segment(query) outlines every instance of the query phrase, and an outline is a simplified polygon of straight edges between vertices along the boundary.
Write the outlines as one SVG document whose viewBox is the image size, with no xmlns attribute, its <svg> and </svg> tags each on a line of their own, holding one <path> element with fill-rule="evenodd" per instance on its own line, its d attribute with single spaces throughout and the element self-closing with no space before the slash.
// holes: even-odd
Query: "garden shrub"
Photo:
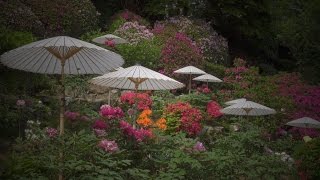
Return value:
<svg viewBox="0 0 320 180">
<path fill-rule="evenodd" d="M 155 69 L 159 68 L 159 58 L 160 60 L 162 46 L 159 41 L 155 38 L 148 40 L 143 40 L 136 44 L 122 44 L 116 45 L 116 49 L 118 52 L 125 60 L 126 61 L 125 66 L 132 66 L 137 64 L 137 63 L 148 68 Z"/>
<path fill-rule="evenodd" d="M 6 25 L 15 30 L 27 30 L 32 32 L 32 33 L 41 37 L 61 35 L 63 34 L 75 37 L 79 37 L 82 33 L 96 29 L 98 21 L 98 13 L 92 2 L 88 0 L 80 1 L 75 0 L 67 1 L 60 0 L 56 1 L 45 0 L 40 2 L 36 0 L 21 0 L 19 1 L 16 0 L 12 1 L 7 1 L 2 7 L 7 8 L 0 12 L 7 13 L 0 17 L 4 17 L 7 19 L 4 20 Z"/>
<path fill-rule="evenodd" d="M 225 65 L 229 63 L 228 50 L 228 44 L 226 39 L 218 34 L 216 31 L 214 31 L 210 24 L 200 20 L 192 20 L 182 16 L 177 16 L 164 21 L 159 21 L 155 23 L 153 31 L 155 35 L 161 37 L 165 43 L 169 38 L 174 37 L 177 32 L 183 33 L 187 35 L 191 40 L 195 42 L 200 49 L 203 54 L 205 60 L 211 63 L 219 64 L 223 64 Z"/>
<path fill-rule="evenodd" d="M 174 37 L 173 38 L 168 40 L 164 46 L 161 53 L 161 57 L 160 61 L 164 72 L 165 74 L 170 76 L 173 75 L 173 71 L 174 71 L 187 65 L 192 65 L 201 68 L 203 64 L 203 55 L 200 49 L 199 48 L 186 34 L 182 33 L 176 33 Z"/>
<path fill-rule="evenodd" d="M 13 31 L 9 29 L 2 27 L 0 27 L 0 36 L 1 40 L 0 45 L 0 54 L 4 53 L 5 52 L 16 48 L 21 46 L 32 42 L 36 40 L 32 33 L 28 32 Z"/>
<path fill-rule="evenodd" d="M 319 165 L 320 153 L 320 138 L 316 138 L 312 140 L 303 144 L 299 145 L 295 148 L 294 157 L 296 158 L 297 166 L 300 176 L 304 175 L 308 179 L 319 179 L 320 177 L 320 169 Z"/>
</svg>

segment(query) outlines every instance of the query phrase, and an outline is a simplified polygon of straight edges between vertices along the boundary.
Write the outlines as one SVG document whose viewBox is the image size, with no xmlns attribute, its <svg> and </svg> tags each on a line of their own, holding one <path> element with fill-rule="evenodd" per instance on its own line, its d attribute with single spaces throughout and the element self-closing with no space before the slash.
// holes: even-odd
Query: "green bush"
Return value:
<svg viewBox="0 0 320 180">
<path fill-rule="evenodd" d="M 120 44 L 115 47 L 118 52 L 124 59 L 126 61 L 125 66 L 130 66 L 134 65 L 138 63 L 142 65 L 143 66 L 153 69 L 157 69 L 159 64 L 159 58 L 160 60 L 162 46 L 156 38 L 154 38 L 150 40 L 144 40 L 135 45 L 127 44 Z"/>
<path fill-rule="evenodd" d="M 299 162 L 298 165 L 298 169 L 303 172 L 305 172 L 309 179 L 319 179 L 320 177 L 320 168 L 319 164 L 320 154 L 320 138 L 317 138 L 310 141 L 300 145 L 295 148 L 294 156 L 297 161 Z"/>
<path fill-rule="evenodd" d="M 1 38 L 0 45 L 0 54 L 4 53 L 5 52 L 16 48 L 21 46 L 32 42 L 36 40 L 32 33 L 28 32 L 13 31 L 9 29 L 2 27 L 0 27 L 0 40 Z"/>
</svg>

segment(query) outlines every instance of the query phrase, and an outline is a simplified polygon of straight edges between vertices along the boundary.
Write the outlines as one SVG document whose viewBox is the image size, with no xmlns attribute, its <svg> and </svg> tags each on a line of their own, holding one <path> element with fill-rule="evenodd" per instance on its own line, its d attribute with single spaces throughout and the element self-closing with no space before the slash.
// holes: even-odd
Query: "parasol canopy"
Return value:
<svg viewBox="0 0 320 180">
<path fill-rule="evenodd" d="M 191 91 L 191 75 L 194 74 L 205 74 L 207 73 L 202 70 L 193 66 L 187 66 L 185 67 L 184 67 L 175 71 L 174 72 L 174 73 L 181 74 L 188 74 L 189 76 L 189 85 L 188 90 L 189 88 L 189 95 Z"/>
<path fill-rule="evenodd" d="M 309 128 L 320 128 L 320 122 L 316 120 L 309 117 L 305 117 L 301 118 L 291 121 L 285 124 L 287 125 L 296 127 Z"/>
<path fill-rule="evenodd" d="M 219 111 L 225 114 L 231 115 L 248 116 L 260 116 L 274 114 L 277 112 L 275 110 L 257 103 L 250 101 L 244 101 L 246 102 L 242 102 L 232 105 L 221 110 Z"/>
<path fill-rule="evenodd" d="M 244 98 L 239 98 L 241 99 L 237 99 L 225 102 L 226 105 L 233 105 L 239 103 L 245 102 L 247 100 Z"/>
<path fill-rule="evenodd" d="M 92 41 L 99 44 L 105 44 L 106 41 L 111 40 L 116 44 L 120 44 L 129 43 L 126 40 L 120 37 L 116 36 L 112 34 L 107 34 L 102 36 L 101 36 L 93 39 Z"/>
<path fill-rule="evenodd" d="M 184 84 L 177 81 L 164 75 L 144 67 L 140 65 L 136 65 L 127 68 L 121 69 L 117 71 L 105 74 L 101 76 L 92 79 L 90 82 L 97 85 L 115 88 L 121 89 L 144 90 L 167 90 L 176 89 L 184 87 Z"/>
</svg>

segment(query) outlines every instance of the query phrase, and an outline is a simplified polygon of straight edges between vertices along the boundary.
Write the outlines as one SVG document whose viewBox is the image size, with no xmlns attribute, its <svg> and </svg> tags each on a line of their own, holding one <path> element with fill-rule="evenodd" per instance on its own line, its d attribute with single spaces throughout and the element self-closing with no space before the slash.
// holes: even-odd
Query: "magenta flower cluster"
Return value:
<svg viewBox="0 0 320 180">
<path fill-rule="evenodd" d="M 134 138 L 137 142 L 141 142 L 146 140 L 152 137 L 152 132 L 151 130 L 141 129 L 135 129 L 132 125 L 127 122 L 122 120 L 121 122 L 120 120 L 120 129 L 122 130 L 123 134 L 127 136 L 128 137 Z"/>
<path fill-rule="evenodd" d="M 124 115 L 124 113 L 120 107 L 112 107 L 108 105 L 103 105 L 100 107 L 100 111 L 99 114 L 103 117 L 107 118 L 108 119 L 118 119 L 123 117 Z"/>
<path fill-rule="evenodd" d="M 137 101 L 137 106 L 139 110 L 141 110 L 150 109 L 150 108 L 152 104 L 152 100 L 149 94 L 145 93 L 139 93 L 129 92 L 131 91 L 123 93 L 120 97 L 120 100 L 122 103 L 131 105 L 135 104 L 135 101 Z"/>
<path fill-rule="evenodd" d="M 104 139 L 100 141 L 98 145 L 98 147 L 99 147 L 105 151 L 105 152 L 112 153 L 119 151 L 119 149 L 118 144 L 114 141 L 110 141 L 106 139 Z"/>
<path fill-rule="evenodd" d="M 193 146 L 193 150 L 196 151 L 201 152 L 206 151 L 206 149 L 204 145 L 202 144 L 204 143 L 202 143 L 198 141 L 197 141 L 195 145 Z"/>
<path fill-rule="evenodd" d="M 204 94 L 208 94 L 212 92 L 208 87 L 207 85 L 204 85 L 197 87 L 197 91 Z"/>
<path fill-rule="evenodd" d="M 106 123 L 102 120 L 96 120 L 93 125 L 93 129 L 98 129 L 103 130 L 107 128 L 108 127 Z"/>
<path fill-rule="evenodd" d="M 222 112 L 221 114 L 220 109 L 222 109 L 220 105 L 216 102 L 214 101 L 210 101 L 209 103 L 208 101 L 207 108 L 207 113 L 212 117 L 216 118 L 222 116 Z"/>
<path fill-rule="evenodd" d="M 184 131 L 188 133 L 188 135 L 193 136 L 197 135 L 201 130 L 202 128 L 200 122 L 202 119 L 202 115 L 200 110 L 196 108 L 193 108 L 186 110 L 182 112 L 182 115 L 180 120 L 181 122 L 181 124 L 179 128 Z"/>
<path fill-rule="evenodd" d="M 67 119 L 71 121 L 75 121 L 76 120 L 80 117 L 80 113 L 76 112 L 66 111 L 64 114 Z"/>
<path fill-rule="evenodd" d="M 57 136 L 58 134 L 58 130 L 54 128 L 48 127 L 46 127 L 46 133 L 48 137 L 53 138 Z"/>
<path fill-rule="evenodd" d="M 165 74 L 170 75 L 172 75 L 173 71 L 180 68 L 185 66 L 186 64 L 195 66 L 200 67 L 203 63 L 203 55 L 198 47 L 195 42 L 190 39 L 186 34 L 179 32 L 175 34 L 174 38 L 170 38 L 166 43 L 161 53 L 161 57 L 160 61 L 163 65 L 162 69 L 163 69 Z"/>
<path fill-rule="evenodd" d="M 24 100 L 20 99 L 18 101 L 17 99 L 16 105 L 18 106 L 22 106 L 20 107 L 25 106 L 26 102 Z"/>
</svg>

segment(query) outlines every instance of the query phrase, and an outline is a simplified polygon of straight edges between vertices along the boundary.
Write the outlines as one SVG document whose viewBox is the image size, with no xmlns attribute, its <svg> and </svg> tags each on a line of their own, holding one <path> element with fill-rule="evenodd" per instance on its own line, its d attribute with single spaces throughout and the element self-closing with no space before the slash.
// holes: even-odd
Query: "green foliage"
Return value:
<svg viewBox="0 0 320 180">
<path fill-rule="evenodd" d="M 0 40 L 1 38 L 0 47 L 0 54 L 1 54 L 5 52 L 16 48 L 21 46 L 32 42 L 35 41 L 35 37 L 29 32 L 25 32 L 13 31 L 9 29 L 4 28 L 0 28 Z"/>
<path fill-rule="evenodd" d="M 315 139 L 300 145 L 295 148 L 294 156 L 298 161 L 298 168 L 300 171 L 304 171 L 310 179 L 319 179 L 320 177 L 320 168 L 319 164 L 320 152 L 320 140 L 319 138 L 315 138 Z"/>
<path fill-rule="evenodd" d="M 150 40 L 144 40 L 135 45 L 127 44 L 120 44 L 116 46 L 116 48 L 118 52 L 125 60 L 126 61 L 125 66 L 131 66 L 136 64 L 137 63 L 141 64 L 143 66 L 154 69 L 157 69 L 159 64 L 158 65 L 159 58 L 160 60 L 162 46 L 158 40 L 158 39 L 154 38 Z"/>
<path fill-rule="evenodd" d="M 205 112 L 207 103 L 211 100 L 211 94 L 207 95 L 207 94 L 200 93 L 194 92 L 196 93 L 193 93 L 181 95 L 177 98 L 177 101 L 181 101 L 190 103 L 191 106 L 199 109 Z"/>
<path fill-rule="evenodd" d="M 175 96 L 169 91 L 155 91 L 151 97 L 152 99 L 152 107 L 153 115 L 156 119 L 160 118 L 161 115 L 162 117 L 163 111 L 163 107 L 165 107 L 170 101 L 171 103 L 173 98 L 174 100 Z"/>
<path fill-rule="evenodd" d="M 215 76 L 219 78 L 220 79 L 224 77 L 225 75 L 225 71 L 226 67 L 222 65 L 212 63 L 208 62 L 205 62 L 204 64 L 204 68 L 205 72 L 206 72 Z"/>
<path fill-rule="evenodd" d="M 112 33 L 117 29 L 123 25 L 126 21 L 126 20 L 120 17 L 118 18 L 113 21 L 112 22 L 110 26 L 108 27 L 108 31 Z"/>
<path fill-rule="evenodd" d="M 97 37 L 102 36 L 108 33 L 104 32 L 102 32 L 101 29 L 97 29 L 97 30 L 90 31 L 85 33 L 81 35 L 80 39 L 84 41 L 91 42 L 93 41 L 91 40 Z"/>
<path fill-rule="evenodd" d="M 241 132 L 233 132 L 228 135 L 221 138 L 216 141 L 213 146 L 211 152 L 207 152 L 207 157 L 202 161 L 206 161 L 211 164 L 206 167 L 207 175 L 215 179 L 237 179 L 241 178 L 250 179 L 277 179 L 281 176 L 289 176 L 292 170 L 289 165 L 283 163 L 280 158 L 273 155 L 269 155 L 263 154 L 263 148 L 265 144 L 260 137 L 260 132 L 261 130 L 256 127 L 251 125 L 247 122 L 242 122 L 241 128 L 242 128 Z"/>
</svg>

